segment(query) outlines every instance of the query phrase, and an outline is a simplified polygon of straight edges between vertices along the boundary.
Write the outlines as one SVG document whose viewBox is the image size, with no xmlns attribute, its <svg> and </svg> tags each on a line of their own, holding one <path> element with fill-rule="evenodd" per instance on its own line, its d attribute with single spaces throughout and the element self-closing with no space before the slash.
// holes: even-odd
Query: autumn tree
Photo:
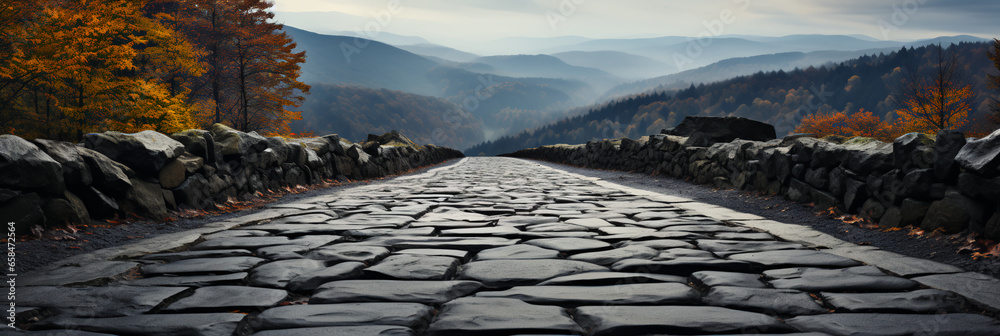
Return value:
<svg viewBox="0 0 1000 336">
<path fill-rule="evenodd" d="M 85 132 L 111 130 L 128 132 L 150 129 L 170 132 L 194 126 L 184 92 L 172 92 L 159 75 L 166 64 L 186 64 L 189 71 L 198 72 L 191 46 L 184 41 L 176 39 L 173 31 L 161 24 L 157 18 L 145 16 L 141 9 L 145 2 L 132 0 L 69 0 L 45 2 L 41 5 L 31 6 L 32 0 L 15 0 L 14 8 L 24 4 L 30 10 L 21 12 L 13 27 L 4 27 L 4 40 L 12 43 L 11 55 L 0 63 L 3 73 L 0 77 L 0 118 L 23 136 L 77 139 Z"/>
<path fill-rule="evenodd" d="M 239 107 L 235 124 L 244 131 L 265 130 L 274 133 L 289 133 L 289 122 L 301 119 L 300 112 L 286 110 L 286 106 L 300 107 L 304 101 L 303 93 L 308 93 L 309 86 L 297 80 L 300 72 L 300 64 L 305 62 L 305 52 L 293 52 L 296 45 L 283 30 L 283 25 L 272 22 L 274 14 L 268 10 L 274 4 L 260 0 L 239 0 L 235 6 L 236 14 L 232 23 L 234 33 L 232 37 L 233 59 L 236 79 L 234 83 L 238 92 Z"/>
<path fill-rule="evenodd" d="M 799 133 L 809 133 L 821 138 L 833 135 L 847 137 L 864 137 L 873 138 L 885 142 L 890 142 L 904 134 L 903 129 L 894 123 L 884 121 L 870 112 L 863 109 L 850 115 L 844 112 L 835 112 L 827 114 L 821 113 L 816 113 L 805 117 L 794 132 Z"/>
<path fill-rule="evenodd" d="M 895 112 L 900 118 L 901 125 L 907 132 L 936 133 L 941 130 L 959 128 L 967 123 L 974 97 L 971 84 L 967 84 L 960 71 L 957 58 L 953 55 L 946 59 L 943 48 L 939 45 L 937 49 L 936 63 L 930 73 L 926 76 L 920 73 L 915 69 L 911 69 L 898 90 L 894 95 L 894 99 L 901 108 Z"/>
</svg>

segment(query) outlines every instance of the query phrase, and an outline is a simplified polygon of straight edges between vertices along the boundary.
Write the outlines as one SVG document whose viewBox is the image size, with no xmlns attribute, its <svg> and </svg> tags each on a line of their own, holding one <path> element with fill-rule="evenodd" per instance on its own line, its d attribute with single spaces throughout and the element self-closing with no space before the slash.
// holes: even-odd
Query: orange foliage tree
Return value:
<svg viewBox="0 0 1000 336">
<path fill-rule="evenodd" d="M 943 48 L 938 45 L 937 62 L 930 76 L 922 76 L 913 70 L 904 80 L 900 90 L 893 96 L 898 104 L 902 106 L 896 113 L 900 118 L 901 127 L 908 132 L 916 132 L 934 134 L 942 130 L 960 128 L 968 122 L 974 96 L 971 85 L 963 81 L 957 59 L 954 55 L 946 60 L 943 54 Z"/>
<path fill-rule="evenodd" d="M 809 133 L 821 137 L 833 135 L 848 137 L 868 137 L 889 143 L 906 132 L 894 123 L 885 122 L 871 112 L 862 110 L 851 115 L 841 112 L 835 112 L 828 114 L 818 113 L 805 117 L 795 131 L 797 133 Z"/>
</svg>

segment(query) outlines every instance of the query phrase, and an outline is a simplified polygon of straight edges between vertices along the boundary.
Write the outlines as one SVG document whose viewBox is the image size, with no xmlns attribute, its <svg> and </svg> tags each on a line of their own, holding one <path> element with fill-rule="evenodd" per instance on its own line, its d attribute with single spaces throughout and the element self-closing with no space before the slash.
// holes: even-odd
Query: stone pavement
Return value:
<svg viewBox="0 0 1000 336">
<path fill-rule="evenodd" d="M 638 190 L 541 166 L 530 161 L 502 158 L 466 158 L 457 164 L 376 184 L 347 189 L 186 232 L 72 258 L 50 269 L 18 278 L 17 323 L 31 332 L 0 331 L 4 335 L 517 335 L 784 334 L 813 335 L 1000 335 L 1000 281 L 950 266 L 847 243 L 805 227 L 777 222 L 677 197 Z"/>
</svg>

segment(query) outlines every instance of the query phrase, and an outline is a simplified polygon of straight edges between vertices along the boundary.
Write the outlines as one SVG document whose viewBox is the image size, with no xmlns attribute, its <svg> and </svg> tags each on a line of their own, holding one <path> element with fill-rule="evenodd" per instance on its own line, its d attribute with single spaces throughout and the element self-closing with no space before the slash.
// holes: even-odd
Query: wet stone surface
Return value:
<svg viewBox="0 0 1000 336">
<path fill-rule="evenodd" d="M 37 307 L 20 312 L 19 327 L 30 331 L 9 332 L 0 328 L 0 335 L 435 335 L 724 335 L 728 334 L 849 335 L 907 335 L 935 329 L 927 335 L 999 335 L 1000 322 L 984 313 L 1000 291 L 999 281 L 946 269 L 939 274 L 922 271 L 898 276 L 853 259 L 852 255 L 819 250 L 725 220 L 736 215 L 673 196 L 659 196 L 588 179 L 529 162 L 502 158 L 470 158 L 451 166 L 418 175 L 340 190 L 279 207 L 300 212 L 283 218 L 275 209 L 264 209 L 247 225 L 204 236 L 186 248 L 68 266 L 24 276 L 19 282 L 19 307 Z"/>
</svg>

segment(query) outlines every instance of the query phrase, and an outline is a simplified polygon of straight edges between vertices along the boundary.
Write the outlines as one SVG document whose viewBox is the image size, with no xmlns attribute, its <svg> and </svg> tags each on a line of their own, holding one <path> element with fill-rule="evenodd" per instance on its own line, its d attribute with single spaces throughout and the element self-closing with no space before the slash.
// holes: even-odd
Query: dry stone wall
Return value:
<svg viewBox="0 0 1000 336">
<path fill-rule="evenodd" d="M 116 217 L 137 216 L 158 219 L 168 217 L 168 209 L 207 209 L 230 199 L 245 199 L 252 195 L 289 186 L 316 184 L 326 180 L 366 179 L 382 177 L 463 156 L 459 151 L 431 145 L 418 146 L 396 131 L 380 136 L 370 136 L 367 142 L 356 144 L 332 135 L 321 137 L 294 139 L 261 136 L 254 132 L 241 132 L 217 123 L 208 130 L 189 130 L 167 135 L 152 131 L 129 134 L 114 132 L 86 134 L 80 144 L 40 139 L 28 141 L 13 135 L 0 135 L 0 222 L 15 223 L 19 235 L 28 234 L 32 228 L 66 224 L 77 224 Z"/>
<path fill-rule="evenodd" d="M 631 171 L 693 179 L 698 183 L 726 189 L 755 190 L 805 203 L 814 203 L 819 207 L 838 207 L 847 212 L 861 215 L 885 227 L 918 226 L 926 230 L 939 230 L 951 234 L 965 231 L 1000 240 L 1000 131 L 982 139 L 968 139 L 960 132 L 944 131 L 934 137 L 917 133 L 907 134 L 890 143 L 864 138 L 845 139 L 834 137 L 823 139 L 807 136 L 794 136 L 767 141 L 734 140 L 696 146 L 691 143 L 703 143 L 704 136 L 694 135 L 687 137 L 663 134 L 631 139 L 592 141 L 582 145 L 557 145 L 519 151 L 506 156 L 536 159 L 592 168 Z M 677 133 L 666 129 L 663 133 Z"/>
</svg>

